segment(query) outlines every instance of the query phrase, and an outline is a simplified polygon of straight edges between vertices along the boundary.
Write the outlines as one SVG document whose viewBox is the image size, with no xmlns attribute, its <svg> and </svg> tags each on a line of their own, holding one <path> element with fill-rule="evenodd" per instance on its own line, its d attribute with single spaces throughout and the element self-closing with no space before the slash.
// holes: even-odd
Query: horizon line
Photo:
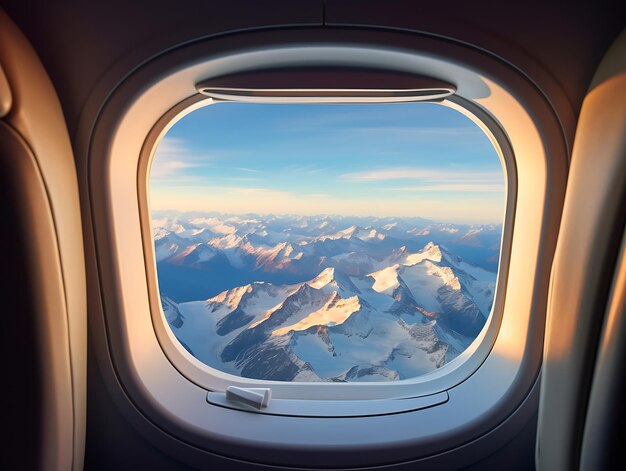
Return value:
<svg viewBox="0 0 626 471">
<path fill-rule="evenodd" d="M 328 217 L 351 218 L 388 219 L 420 219 L 426 222 L 438 224 L 477 225 L 503 225 L 503 221 L 495 222 L 465 222 L 437 220 L 422 216 L 410 216 L 388 215 L 384 216 L 370 215 L 338 214 L 328 213 L 306 214 L 284 213 L 275 213 L 243 212 L 239 213 L 231 212 L 223 212 L 215 210 L 190 210 L 168 209 L 151 209 L 151 219 L 154 219 L 154 213 L 157 212 L 187 214 L 191 213 L 204 214 L 216 214 L 224 216 L 256 216 L 265 217 L 269 216 L 278 217 L 295 217 L 299 218 L 308 217 Z"/>
</svg>

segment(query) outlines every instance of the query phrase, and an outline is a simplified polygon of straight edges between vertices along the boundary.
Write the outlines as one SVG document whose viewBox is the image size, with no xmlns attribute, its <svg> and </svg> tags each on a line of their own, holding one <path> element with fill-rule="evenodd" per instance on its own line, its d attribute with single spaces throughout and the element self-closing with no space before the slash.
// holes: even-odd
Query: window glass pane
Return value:
<svg viewBox="0 0 626 471">
<path fill-rule="evenodd" d="M 165 317 L 177 339 L 195 358 L 216 369 L 247 378 L 287 381 L 393 381 L 416 377 L 445 365 L 465 350 L 481 331 L 492 308 L 498 266 L 505 199 L 504 177 L 500 159 L 486 135 L 469 118 L 446 106 L 431 103 L 324 105 L 219 103 L 193 111 L 176 123 L 158 145 L 150 173 L 150 200 L 160 296 Z"/>
</svg>

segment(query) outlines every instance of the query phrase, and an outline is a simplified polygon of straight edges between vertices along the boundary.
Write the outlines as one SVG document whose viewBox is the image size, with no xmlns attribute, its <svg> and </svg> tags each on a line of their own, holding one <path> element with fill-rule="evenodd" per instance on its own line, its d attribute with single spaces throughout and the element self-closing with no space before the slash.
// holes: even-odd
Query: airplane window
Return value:
<svg viewBox="0 0 626 471">
<path fill-rule="evenodd" d="M 164 317 L 180 345 L 201 362 L 225 373 L 249 379 L 304 382 L 379 382 L 415 378 L 447 365 L 467 349 L 484 327 L 492 311 L 499 261 L 506 200 L 505 179 L 500 156 L 485 133 L 470 118 L 450 107 L 435 103 L 370 104 L 269 104 L 224 102 L 196 109 L 172 125 L 156 147 L 149 176 L 149 196 L 159 294 Z"/>
</svg>

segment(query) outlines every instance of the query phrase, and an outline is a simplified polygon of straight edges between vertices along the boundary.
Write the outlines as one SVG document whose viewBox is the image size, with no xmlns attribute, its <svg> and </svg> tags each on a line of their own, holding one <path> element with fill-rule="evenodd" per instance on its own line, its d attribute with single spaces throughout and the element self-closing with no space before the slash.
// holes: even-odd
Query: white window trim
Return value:
<svg viewBox="0 0 626 471">
<path fill-rule="evenodd" d="M 298 34 L 306 38 L 310 30 L 300 33 L 292 30 L 277 37 L 273 32 L 255 33 L 255 50 L 249 50 L 250 39 L 245 37 L 206 40 L 169 53 L 137 70 L 107 99 L 89 141 L 88 184 L 103 318 L 91 320 L 98 358 L 106 368 L 111 390 L 139 427 L 160 444 L 181 456 L 215 452 L 243 459 L 290 465 L 306 465 L 313 457 L 317 465 L 350 466 L 372 465 L 426 457 L 459 447 L 471 437 L 487 437 L 497 424 L 514 424 L 533 413 L 536 394 L 532 392 L 540 368 L 547 285 L 565 183 L 567 153 L 559 120 L 543 95 L 514 69 L 471 48 L 423 37 L 415 43 L 415 36 L 394 33 L 378 34 L 376 46 L 369 43 L 355 31 L 344 45 L 325 43 L 312 46 L 309 39 L 298 44 Z M 438 77 L 457 85 L 458 95 L 479 105 L 504 129 L 517 159 L 517 200 L 502 321 L 490 353 L 472 375 L 448 390 L 449 400 L 441 405 L 407 413 L 359 418 L 303 418 L 250 414 L 210 405 L 205 401 L 207 390 L 195 377 L 188 379 L 169 360 L 155 334 L 150 306 L 140 214 L 137 208 L 137 160 L 155 119 L 194 93 L 195 83 L 210 76 L 248 68 L 295 64 L 306 63 L 373 65 Z M 487 77 L 481 70 L 481 64 L 492 73 Z M 492 444 L 503 438 L 496 438 L 483 440 Z M 277 460 L 276 453 L 291 451 Z M 394 450 L 393 457 L 379 451 Z M 384 429 L 384 435 L 370 432 Z"/>
<path fill-rule="evenodd" d="M 515 187 L 516 183 L 515 160 L 505 134 L 495 121 L 477 106 L 460 97 L 450 97 L 439 104 L 454 109 L 471 119 L 488 137 L 501 161 L 505 186 L 505 198 L 499 267 L 493 306 L 482 331 L 465 351 L 443 367 L 423 375 L 395 382 L 340 383 L 320 382 L 288 382 L 250 379 L 226 373 L 209 366 L 198 360 L 185 349 L 176 338 L 162 311 L 159 293 L 149 201 L 149 170 L 158 144 L 172 126 L 186 115 L 202 107 L 217 103 L 213 100 L 197 93 L 175 106 L 156 122 L 146 139 L 139 161 L 138 180 L 138 192 L 144 242 L 143 246 L 153 325 L 162 348 L 174 366 L 187 378 L 209 391 L 225 391 L 228 386 L 247 388 L 271 388 L 273 399 L 350 400 L 409 398 L 432 395 L 445 391 L 464 381 L 475 372 L 489 354 L 496 338 L 501 321 L 515 208 L 516 194 Z M 397 411 L 397 403 L 389 404 L 390 411 Z M 375 102 L 360 97 L 360 103 Z M 316 104 L 330 101 L 318 98 Z M 280 99 L 273 99 L 274 104 L 284 102 Z M 259 412 L 273 413 L 271 408 Z M 333 409 L 328 407 L 330 416 Z"/>
</svg>

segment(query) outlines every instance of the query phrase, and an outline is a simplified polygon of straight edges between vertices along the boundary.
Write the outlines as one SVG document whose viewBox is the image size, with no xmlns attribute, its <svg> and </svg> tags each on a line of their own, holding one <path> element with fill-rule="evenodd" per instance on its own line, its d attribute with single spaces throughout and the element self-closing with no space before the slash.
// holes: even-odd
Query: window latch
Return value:
<svg viewBox="0 0 626 471">
<path fill-rule="evenodd" d="M 242 388 L 234 386 L 230 386 L 226 389 L 225 396 L 227 401 L 242 403 L 259 410 L 268 406 L 271 398 L 271 389 L 267 388 Z"/>
</svg>

